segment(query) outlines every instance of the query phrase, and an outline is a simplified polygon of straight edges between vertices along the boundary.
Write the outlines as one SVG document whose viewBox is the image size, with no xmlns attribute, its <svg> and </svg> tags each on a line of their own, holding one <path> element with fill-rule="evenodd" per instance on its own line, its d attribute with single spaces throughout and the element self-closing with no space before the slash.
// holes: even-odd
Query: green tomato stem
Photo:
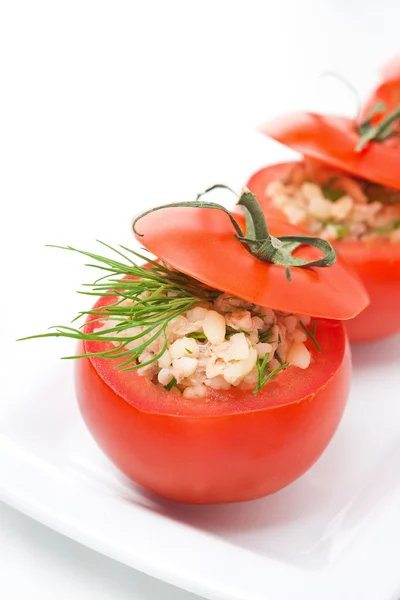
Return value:
<svg viewBox="0 0 400 600">
<path fill-rule="evenodd" d="M 385 107 L 381 102 L 372 109 L 370 114 L 366 120 L 362 123 L 358 129 L 360 135 L 360 139 L 356 147 L 356 152 L 361 152 L 366 146 L 371 141 L 381 142 L 397 134 L 393 128 L 393 123 L 400 118 L 400 107 L 396 108 L 390 113 L 377 125 L 373 127 L 371 120 L 375 114 L 385 109 Z"/>
</svg>

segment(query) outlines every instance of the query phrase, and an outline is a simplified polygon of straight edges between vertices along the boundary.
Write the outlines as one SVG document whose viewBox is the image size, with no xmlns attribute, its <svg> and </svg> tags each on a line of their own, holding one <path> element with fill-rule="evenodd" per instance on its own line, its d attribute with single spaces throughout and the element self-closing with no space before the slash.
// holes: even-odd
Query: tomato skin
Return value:
<svg viewBox="0 0 400 600">
<path fill-rule="evenodd" d="M 169 499 L 187 503 L 206 504 L 245 501 L 273 493 L 295 480 L 315 462 L 328 444 L 338 425 L 344 410 L 350 386 L 351 364 L 349 349 L 344 329 L 341 323 L 330 321 L 317 321 L 317 336 L 323 347 L 322 355 L 313 351 L 314 361 L 307 370 L 287 369 L 275 382 L 271 382 L 257 395 L 234 389 L 237 398 L 222 400 L 216 391 L 209 402 L 188 400 L 156 386 L 135 372 L 120 374 L 107 359 L 81 359 L 75 362 L 75 379 L 77 398 L 82 415 L 91 434 L 106 455 L 131 480 L 150 491 Z M 93 351 L 89 345 L 79 347 L 79 351 Z M 298 389 L 307 392 L 303 396 Z"/>
<path fill-rule="evenodd" d="M 364 311 L 354 318 L 346 322 L 346 326 L 351 342 L 365 342 L 385 338 L 400 331 L 400 243 L 383 243 L 379 240 L 375 241 L 351 241 L 341 240 L 333 244 L 338 253 L 355 269 L 362 281 L 370 297 L 371 303 Z M 254 174 L 247 183 L 250 190 L 257 195 L 259 201 L 266 213 L 281 218 L 286 218 L 281 211 L 274 207 L 265 192 L 267 184 L 274 180 L 285 180 L 294 166 L 299 163 L 292 162 L 268 166 Z"/>
<path fill-rule="evenodd" d="M 400 243 L 382 243 L 353 242 L 342 240 L 336 244 L 336 248 L 349 263 L 355 268 L 363 282 L 371 300 L 371 304 L 361 313 L 356 317 L 346 322 L 346 327 L 350 340 L 357 343 L 378 340 L 395 334 L 400 331 Z"/>
</svg>

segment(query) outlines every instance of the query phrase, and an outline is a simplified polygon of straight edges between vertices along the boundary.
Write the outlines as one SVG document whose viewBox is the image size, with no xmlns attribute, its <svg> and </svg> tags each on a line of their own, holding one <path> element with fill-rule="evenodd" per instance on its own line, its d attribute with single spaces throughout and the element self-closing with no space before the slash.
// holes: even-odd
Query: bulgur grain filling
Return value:
<svg viewBox="0 0 400 600">
<path fill-rule="evenodd" d="M 345 239 L 353 240 L 382 239 L 391 242 L 400 242 L 400 190 L 389 188 L 336 171 L 330 168 L 307 161 L 294 166 L 286 181 L 273 181 L 266 187 L 266 193 L 275 207 L 284 213 L 291 224 L 299 226 L 314 235 L 318 235 L 329 241 Z"/>
<path fill-rule="evenodd" d="M 255 305 L 223 293 L 218 293 L 214 300 L 199 303 L 170 321 L 167 326 L 164 335 L 160 335 L 148 344 L 138 357 L 136 366 L 138 374 L 149 378 L 156 384 L 188 398 L 205 398 L 209 389 L 227 390 L 234 386 L 243 389 L 257 391 L 273 376 L 290 366 L 306 369 L 310 365 L 311 355 L 305 343 L 312 334 L 307 328 L 311 317 L 287 314 Z M 146 333 L 145 326 L 127 327 L 118 332 L 122 339 L 136 337 L 124 345 L 124 350 L 133 350 L 154 336 L 154 331 Z M 103 323 L 96 331 L 107 330 L 114 324 L 118 328 L 119 321 Z M 146 299 L 151 298 L 150 292 L 144 292 L 135 304 L 146 303 Z M 121 306 L 132 306 L 132 300 L 121 299 Z M 119 342 L 113 341 L 116 347 L 120 346 Z"/>
</svg>

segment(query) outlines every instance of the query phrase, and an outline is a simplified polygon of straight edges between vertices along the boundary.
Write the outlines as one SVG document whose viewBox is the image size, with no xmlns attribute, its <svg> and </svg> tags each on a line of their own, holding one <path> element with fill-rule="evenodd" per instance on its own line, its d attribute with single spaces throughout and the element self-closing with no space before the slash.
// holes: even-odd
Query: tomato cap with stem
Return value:
<svg viewBox="0 0 400 600">
<path fill-rule="evenodd" d="M 400 189 L 399 149 L 383 143 L 370 143 L 363 146 L 362 151 L 357 151 L 362 141 L 362 137 L 353 119 L 341 116 L 304 112 L 295 112 L 270 119 L 259 128 L 261 133 L 300 153 L 304 156 L 341 170 L 350 174 L 382 185 Z M 368 130 L 364 129 L 364 135 Z"/>
<path fill-rule="evenodd" d="M 239 199 L 237 212 L 230 212 L 219 204 L 197 201 L 171 204 L 146 211 L 134 219 L 133 228 L 137 239 L 152 253 L 175 269 L 192 277 L 213 288 L 239 297 L 258 305 L 287 312 L 340 320 L 352 318 L 368 305 L 368 297 L 359 279 L 340 257 L 334 263 L 330 245 L 321 244 L 322 240 L 301 234 L 298 229 L 285 223 L 271 220 L 268 225 L 254 195 L 245 189 Z M 286 277 L 290 268 L 291 281 Z M 321 257 L 321 248 L 325 255 Z"/>
<path fill-rule="evenodd" d="M 370 305 L 354 319 L 347 322 L 346 326 L 351 342 L 363 342 L 377 340 L 394 334 L 400 330 L 400 312 L 397 308 L 400 304 L 400 243 L 384 243 L 378 238 L 356 240 L 346 239 L 336 240 L 334 243 L 339 255 L 345 259 L 347 264 L 352 266 L 358 274 L 370 298 Z M 274 203 L 268 192 L 268 187 L 270 183 L 275 181 L 288 182 L 295 167 L 304 163 L 296 161 L 270 165 L 261 169 L 252 175 L 246 184 L 259 198 L 263 209 L 268 216 L 286 220 L 286 216 Z"/>
</svg>

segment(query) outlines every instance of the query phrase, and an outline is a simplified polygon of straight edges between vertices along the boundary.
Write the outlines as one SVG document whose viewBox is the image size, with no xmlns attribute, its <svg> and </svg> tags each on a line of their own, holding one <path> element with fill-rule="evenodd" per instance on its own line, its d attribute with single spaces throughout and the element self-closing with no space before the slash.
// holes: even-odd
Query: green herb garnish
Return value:
<svg viewBox="0 0 400 600">
<path fill-rule="evenodd" d="M 319 353 L 323 351 L 322 350 L 315 337 L 316 327 L 316 321 L 313 321 L 311 328 L 311 331 L 307 329 L 307 328 L 301 320 L 299 322 L 301 327 L 303 330 L 313 343 Z"/>
<path fill-rule="evenodd" d="M 189 354 L 193 354 L 193 352 L 189 349 L 185 347 L 185 351 Z"/>
<path fill-rule="evenodd" d="M 173 319 L 183 314 L 200 302 L 215 300 L 221 293 L 202 285 L 199 281 L 176 271 L 171 271 L 162 265 L 122 245 L 120 250 L 99 242 L 105 246 L 127 262 L 123 262 L 70 247 L 62 248 L 86 256 L 98 263 L 89 265 L 107 274 L 91 284 L 84 284 L 92 291 L 81 291 L 82 294 L 111 298 L 111 303 L 88 311 L 81 311 L 77 318 L 90 315 L 93 320 L 104 323 L 110 322 L 108 327 L 86 333 L 80 328 L 60 326 L 52 327 L 55 331 L 39 335 L 30 336 L 24 339 L 47 337 L 66 337 L 79 340 L 105 342 L 112 342 L 116 344 L 114 348 L 92 353 L 70 356 L 64 358 L 81 358 L 91 356 L 112 359 L 125 359 L 116 366 L 120 370 L 135 370 L 156 362 L 164 353 L 167 348 L 166 328 Z M 160 351 L 145 362 L 139 364 L 137 360 L 150 344 L 161 336 L 163 341 Z M 149 263 L 146 267 L 138 265 L 131 259 L 131 255 Z M 137 327 L 144 328 L 139 333 L 135 332 L 129 335 L 126 330 Z M 126 348 L 132 342 L 139 343 L 135 348 Z"/>
<path fill-rule="evenodd" d="M 365 120 L 358 128 L 358 132 L 360 136 L 360 140 L 355 148 L 356 152 L 361 152 L 371 141 L 382 142 L 392 137 L 399 135 L 398 127 L 400 119 L 400 108 L 398 107 L 382 118 L 378 124 L 374 125 L 372 120 L 374 116 L 379 113 L 384 113 L 386 107 L 384 103 L 380 102 L 373 107 Z"/>
<path fill-rule="evenodd" d="M 317 323 L 315 320 L 313 322 L 312 320 L 311 328 L 311 332 L 314 337 L 315 335 Z"/>
<path fill-rule="evenodd" d="M 338 200 L 345 195 L 345 191 L 340 188 L 334 187 L 334 183 L 338 180 L 338 177 L 331 177 L 326 183 L 321 186 L 322 191 L 325 198 L 333 202 Z"/>
<path fill-rule="evenodd" d="M 389 233 L 399 228 L 400 228 L 400 219 L 397 219 L 384 226 L 374 229 L 371 233 L 379 235 L 381 235 Z"/>
<path fill-rule="evenodd" d="M 342 239 L 349 234 L 350 230 L 350 225 L 345 223 L 338 223 L 334 221 L 322 221 L 322 222 L 325 227 L 328 226 L 332 226 L 336 229 L 337 235 L 337 240 L 341 240 Z"/>
<path fill-rule="evenodd" d="M 290 366 L 290 363 L 284 363 L 270 372 L 267 372 L 267 365 L 269 358 L 269 354 L 266 354 L 263 360 L 259 359 L 257 362 L 258 382 L 256 387 L 251 394 L 255 395 L 269 380 L 281 371 L 285 369 Z"/>
<path fill-rule="evenodd" d="M 241 329 L 235 329 L 229 326 L 227 326 L 226 329 L 226 334 L 225 336 L 228 341 L 233 335 L 234 335 L 238 333 L 244 333 L 245 336 L 249 336 L 249 332 L 247 332 Z"/>
<path fill-rule="evenodd" d="M 274 326 L 275 325 L 271 325 L 267 330 L 259 332 L 259 342 L 265 343 L 270 341 L 270 338 L 272 334 L 272 330 Z"/>
<path fill-rule="evenodd" d="M 173 377 L 169 383 L 166 385 L 162 387 L 168 391 L 170 391 L 177 383 L 177 381 L 175 377 Z"/>
<path fill-rule="evenodd" d="M 207 339 L 204 333 L 198 332 L 193 332 L 185 335 L 187 336 L 185 337 L 196 339 L 200 341 L 206 341 Z"/>
<path fill-rule="evenodd" d="M 335 224 L 336 229 L 337 233 L 337 239 L 340 240 L 347 236 L 349 234 L 350 230 L 350 226 L 347 224 Z"/>
<path fill-rule="evenodd" d="M 122 371 L 135 370 L 156 362 L 164 353 L 167 348 L 166 328 L 173 319 L 183 314 L 200 302 L 215 300 L 221 292 L 211 289 L 190 277 L 175 271 L 171 271 L 162 265 L 124 246 L 117 249 L 100 242 L 104 246 L 125 260 L 126 262 L 69 247 L 61 248 L 89 257 L 95 263 L 88 265 L 107 273 L 91 284 L 85 284 L 91 291 L 80 291 L 81 294 L 110 298 L 110 304 L 80 312 L 77 318 L 88 316 L 95 322 L 101 322 L 103 328 L 87 333 L 83 330 L 84 325 L 79 328 L 60 326 L 53 327 L 51 332 L 22 338 L 29 339 L 48 337 L 65 337 L 79 340 L 101 342 L 113 342 L 115 347 L 101 351 L 65 357 L 69 359 L 92 357 L 122 360 L 115 367 Z M 257 361 L 258 383 L 253 393 L 257 392 L 278 372 L 289 365 L 285 363 L 270 373 L 266 372 L 268 359 L 267 354 L 263 361 Z M 163 341 L 160 351 L 145 362 L 139 364 L 138 359 L 150 344 L 161 336 Z M 207 339 L 203 332 L 193 332 L 186 336 L 202 341 Z M 149 265 L 143 266 L 138 265 L 131 259 L 131 255 L 146 261 Z M 177 384 L 174 377 L 164 388 L 169 391 Z M 141 326 L 142 331 L 129 335 L 127 330 Z M 139 343 L 135 348 L 126 348 L 130 342 Z M 263 334 L 270 334 L 272 327 Z M 232 334 L 240 331 L 232 329 Z M 186 348 L 187 353 L 191 354 L 190 349 Z"/>
</svg>

